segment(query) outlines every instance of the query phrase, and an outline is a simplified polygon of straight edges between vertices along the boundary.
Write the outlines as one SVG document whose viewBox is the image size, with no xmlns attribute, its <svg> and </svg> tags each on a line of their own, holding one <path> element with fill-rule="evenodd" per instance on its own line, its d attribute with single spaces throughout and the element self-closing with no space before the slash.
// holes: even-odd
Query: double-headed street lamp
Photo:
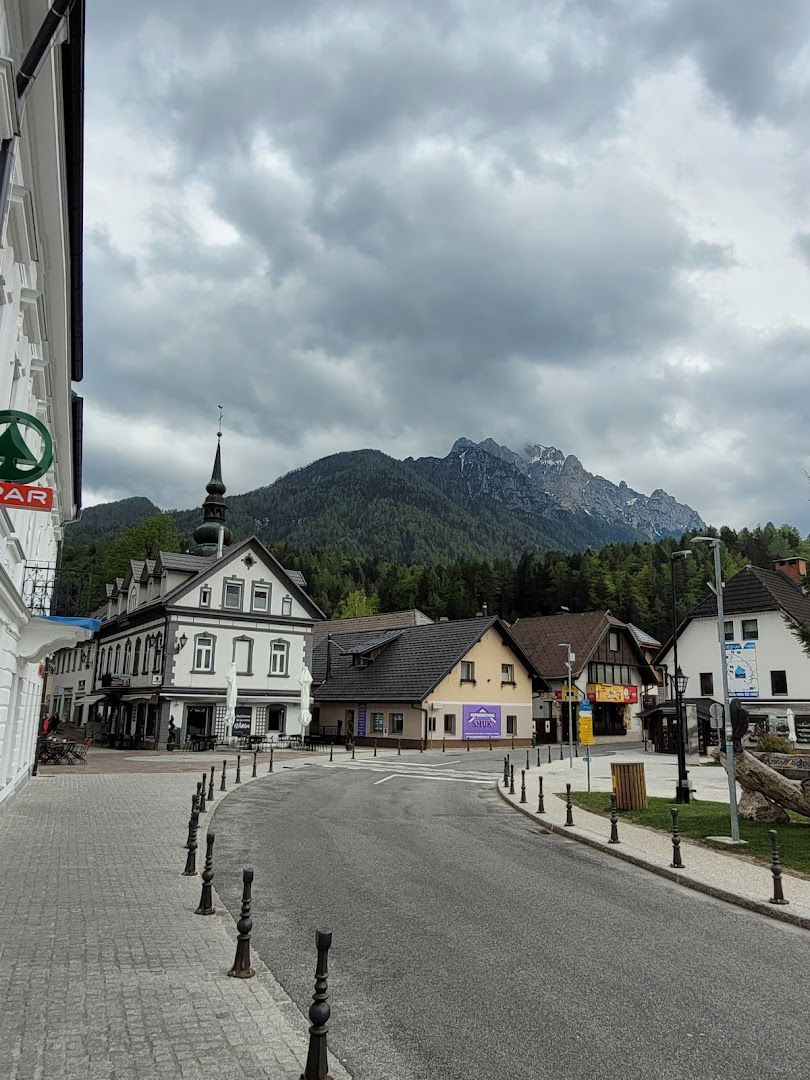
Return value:
<svg viewBox="0 0 810 1080">
<path fill-rule="evenodd" d="M 716 598 L 718 639 L 720 652 L 720 665 L 723 694 L 724 724 L 726 751 L 726 768 L 729 792 L 731 837 L 733 842 L 740 842 L 736 787 L 733 738 L 731 721 L 725 641 L 723 586 L 720 548 L 721 542 L 719 538 L 698 536 L 692 538 L 691 543 L 708 543 L 712 549 L 713 554 L 715 583 L 714 590 Z"/>
<path fill-rule="evenodd" d="M 678 634 L 677 601 L 675 573 L 675 561 L 692 555 L 691 548 L 672 551 L 669 557 L 671 578 L 673 641 L 673 665 L 675 672 L 673 679 L 675 691 L 676 737 L 678 777 L 676 791 L 676 803 L 687 804 L 691 802 L 691 795 L 686 764 L 685 741 L 685 727 L 683 714 L 682 697 L 686 682 L 686 678 L 679 669 L 677 647 Z"/>
</svg>

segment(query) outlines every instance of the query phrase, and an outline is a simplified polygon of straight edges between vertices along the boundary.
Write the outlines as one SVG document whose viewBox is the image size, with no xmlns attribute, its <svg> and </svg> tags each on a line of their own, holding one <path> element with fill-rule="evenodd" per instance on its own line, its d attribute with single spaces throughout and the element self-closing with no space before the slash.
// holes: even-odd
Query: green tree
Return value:
<svg viewBox="0 0 810 1080">
<path fill-rule="evenodd" d="M 337 606 L 333 613 L 333 618 L 352 618 L 376 614 L 379 609 L 379 597 L 375 594 L 367 595 L 363 589 L 354 589 Z"/>
</svg>

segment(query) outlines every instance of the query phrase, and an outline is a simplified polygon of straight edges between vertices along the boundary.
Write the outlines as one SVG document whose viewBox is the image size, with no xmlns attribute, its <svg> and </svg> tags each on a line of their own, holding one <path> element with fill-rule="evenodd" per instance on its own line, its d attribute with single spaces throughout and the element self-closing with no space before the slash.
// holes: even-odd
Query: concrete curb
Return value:
<svg viewBox="0 0 810 1080">
<path fill-rule="evenodd" d="M 592 836 L 583 834 L 574 828 L 568 828 L 546 820 L 529 809 L 513 802 L 496 781 L 496 790 L 505 803 L 526 816 L 545 830 L 580 842 L 592 848 L 656 874 L 683 886 L 768 917 L 805 929 L 810 930 L 810 917 L 797 915 L 780 907 L 736 893 L 682 873 L 672 868 L 655 863 L 650 860 L 622 849 L 616 845 L 609 845 Z"/>
</svg>

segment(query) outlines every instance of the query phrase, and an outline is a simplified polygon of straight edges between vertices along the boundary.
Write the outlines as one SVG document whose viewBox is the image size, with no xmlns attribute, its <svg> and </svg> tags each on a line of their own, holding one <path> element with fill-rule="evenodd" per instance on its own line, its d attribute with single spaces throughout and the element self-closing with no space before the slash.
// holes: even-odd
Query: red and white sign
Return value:
<svg viewBox="0 0 810 1080">
<path fill-rule="evenodd" d="M 52 510 L 54 492 L 51 488 L 0 482 L 0 505 L 7 507 L 39 511 L 48 511 Z"/>
</svg>

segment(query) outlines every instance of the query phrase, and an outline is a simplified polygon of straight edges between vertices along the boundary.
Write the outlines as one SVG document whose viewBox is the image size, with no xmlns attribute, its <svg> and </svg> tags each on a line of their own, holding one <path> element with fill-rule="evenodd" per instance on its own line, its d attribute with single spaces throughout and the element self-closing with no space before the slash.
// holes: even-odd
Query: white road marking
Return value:
<svg viewBox="0 0 810 1080">
<path fill-rule="evenodd" d="M 384 783 L 388 780 L 395 778 L 395 774 L 385 777 L 375 782 L 374 781 L 374 786 Z"/>
<path fill-rule="evenodd" d="M 438 775 L 426 772 L 424 767 L 417 764 L 411 765 L 404 764 L 401 766 L 370 763 L 359 763 L 334 763 L 330 765 L 326 764 L 322 767 L 329 768 L 343 768 L 356 771 L 362 771 L 383 772 L 389 775 L 391 768 L 395 769 L 394 775 L 422 775 L 427 776 Z M 472 777 L 478 779 L 496 779 L 496 773 L 486 774 L 473 770 L 453 770 L 451 775 L 459 777 Z"/>
</svg>

